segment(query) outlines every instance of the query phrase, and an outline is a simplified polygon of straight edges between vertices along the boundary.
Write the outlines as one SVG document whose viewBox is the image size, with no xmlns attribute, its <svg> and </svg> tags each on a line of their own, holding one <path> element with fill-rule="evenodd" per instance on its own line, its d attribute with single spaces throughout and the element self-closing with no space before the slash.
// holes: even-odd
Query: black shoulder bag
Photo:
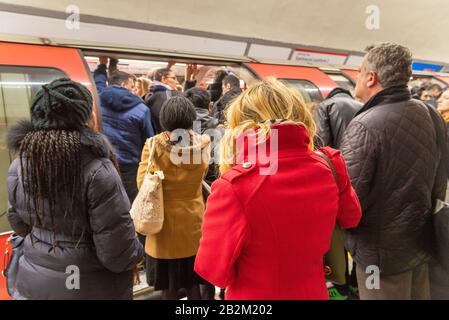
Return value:
<svg viewBox="0 0 449 320">
<path fill-rule="evenodd" d="M 441 266 L 449 273 L 449 204 L 438 198 L 438 194 L 434 194 L 436 190 L 436 181 L 432 191 L 433 213 L 433 226 L 437 252 L 437 259 Z M 438 114 L 428 106 L 426 106 L 429 110 L 436 132 L 437 140 L 437 145 L 442 155 L 440 160 L 443 164 L 445 169 L 446 177 L 447 179 L 448 171 L 449 151 L 444 142 L 444 138 L 439 131 L 439 123 L 443 122 Z"/>
</svg>

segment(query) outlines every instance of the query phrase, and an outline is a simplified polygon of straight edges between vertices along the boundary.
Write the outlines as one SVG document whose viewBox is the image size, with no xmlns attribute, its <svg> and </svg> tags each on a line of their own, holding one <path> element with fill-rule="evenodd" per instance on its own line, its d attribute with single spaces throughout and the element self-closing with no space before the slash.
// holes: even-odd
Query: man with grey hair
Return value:
<svg viewBox="0 0 449 320">
<path fill-rule="evenodd" d="M 363 215 L 358 228 L 348 231 L 348 243 L 349 249 L 357 265 L 356 271 L 361 299 L 429 299 L 429 263 L 433 255 L 432 204 L 435 196 L 444 198 L 446 175 L 441 159 L 441 152 L 437 144 L 437 135 L 446 138 L 443 122 L 434 124 L 431 113 L 436 111 L 417 100 L 413 100 L 407 85 L 412 73 L 411 69 L 412 57 L 411 52 L 405 47 L 391 43 L 384 43 L 370 47 L 362 63 L 356 85 L 356 96 L 365 104 L 352 120 L 344 134 L 341 149 L 347 164 L 349 175 L 362 205 Z"/>
</svg>

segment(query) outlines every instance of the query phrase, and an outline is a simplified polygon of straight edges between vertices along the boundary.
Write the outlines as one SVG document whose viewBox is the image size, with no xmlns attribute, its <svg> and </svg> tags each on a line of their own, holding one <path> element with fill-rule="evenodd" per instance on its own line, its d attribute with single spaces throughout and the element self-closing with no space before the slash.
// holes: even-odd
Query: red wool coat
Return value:
<svg viewBox="0 0 449 320">
<path fill-rule="evenodd" d="M 331 159 L 338 175 L 338 187 L 326 162 L 308 149 L 309 139 L 306 129 L 301 126 L 290 124 L 280 124 L 272 127 L 278 130 L 278 171 L 272 175 L 260 175 L 260 163 L 253 164 L 237 165 L 227 172 L 212 185 L 212 192 L 208 200 L 202 228 L 202 236 L 195 263 L 195 272 L 216 286 L 227 288 L 226 299 L 249 299 L 253 300 L 272 299 L 328 299 L 323 268 L 323 257 L 329 248 L 332 231 L 336 222 L 343 228 L 352 228 L 357 226 L 361 217 L 361 208 L 348 176 L 344 160 L 339 151 L 329 148 L 320 149 Z"/>
</svg>

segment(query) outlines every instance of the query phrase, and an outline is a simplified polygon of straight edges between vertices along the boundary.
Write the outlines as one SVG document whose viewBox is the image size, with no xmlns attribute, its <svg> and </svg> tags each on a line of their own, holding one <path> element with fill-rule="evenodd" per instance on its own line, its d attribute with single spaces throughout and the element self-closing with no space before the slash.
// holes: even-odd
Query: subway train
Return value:
<svg viewBox="0 0 449 320">
<path fill-rule="evenodd" d="M 256 60 L 251 58 L 233 59 L 214 56 L 191 56 L 172 53 L 151 54 L 136 51 L 110 48 L 95 49 L 7 42 L 0 42 L 0 133 L 1 137 L 0 154 L 0 181 L 6 182 L 8 168 L 14 156 L 7 149 L 5 139 L 6 129 L 19 119 L 29 117 L 29 110 L 32 99 L 41 86 L 55 79 L 66 76 L 87 86 L 94 96 L 95 128 L 100 131 L 102 127 L 98 96 L 92 74 L 97 65 L 99 56 L 108 56 L 118 58 L 120 62 L 118 69 L 143 76 L 156 68 L 166 66 L 169 61 L 175 60 L 174 70 L 181 84 L 184 80 L 184 68 L 186 64 L 196 63 L 199 69 L 197 80 L 199 85 L 206 85 L 213 81 L 214 74 L 217 69 L 225 69 L 239 77 L 243 89 L 259 79 L 273 76 L 283 80 L 300 91 L 307 102 L 318 102 L 324 99 L 334 87 L 342 87 L 353 92 L 358 72 L 356 68 L 320 65 L 304 64 L 293 61 Z M 8 203 L 6 184 L 2 183 L 0 187 L 0 255 L 1 271 L 8 262 L 10 249 L 7 242 L 10 231 L 6 214 Z M 422 71 L 413 73 L 412 85 L 427 82 L 437 83 L 443 87 L 449 86 L 449 74 Z M 0 299 L 9 299 L 6 289 L 5 279 L 2 272 L 0 279 Z"/>
</svg>

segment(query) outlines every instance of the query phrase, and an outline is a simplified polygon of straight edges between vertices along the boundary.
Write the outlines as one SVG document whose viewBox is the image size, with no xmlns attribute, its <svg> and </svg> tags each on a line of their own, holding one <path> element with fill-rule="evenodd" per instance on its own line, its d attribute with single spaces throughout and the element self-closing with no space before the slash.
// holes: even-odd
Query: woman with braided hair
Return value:
<svg viewBox="0 0 449 320">
<path fill-rule="evenodd" d="M 93 111 L 91 94 L 83 85 L 66 78 L 62 78 L 45 85 L 37 94 L 31 107 L 31 121 L 21 121 L 8 131 L 8 146 L 19 156 L 10 166 L 7 180 L 10 206 L 8 213 L 9 222 L 16 233 L 25 238 L 23 256 L 20 260 L 15 285 L 20 296 L 26 299 L 132 299 L 133 268 L 143 255 L 143 249 L 136 237 L 134 227 L 129 214 L 130 205 L 117 170 L 112 150 L 106 138 L 87 127 Z"/>
</svg>

